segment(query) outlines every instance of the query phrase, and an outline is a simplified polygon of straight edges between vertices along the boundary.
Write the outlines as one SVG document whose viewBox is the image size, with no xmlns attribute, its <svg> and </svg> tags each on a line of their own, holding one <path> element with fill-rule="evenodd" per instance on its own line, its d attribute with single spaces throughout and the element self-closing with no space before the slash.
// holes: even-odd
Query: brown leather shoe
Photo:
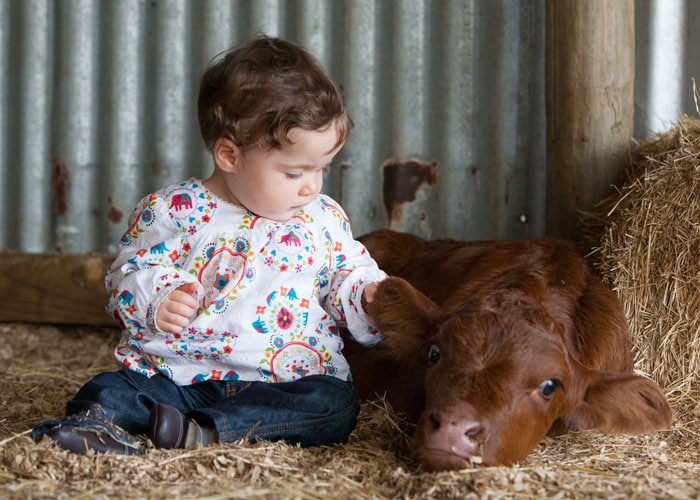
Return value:
<svg viewBox="0 0 700 500">
<path fill-rule="evenodd" d="M 62 425 L 52 429 L 48 432 L 48 436 L 62 448 L 78 454 L 86 454 L 91 450 L 100 453 L 113 452 L 118 454 L 129 455 L 136 454 L 140 452 L 132 447 L 120 442 L 101 432 L 83 429 L 69 425 Z"/>
<path fill-rule="evenodd" d="M 149 423 L 149 436 L 157 448 L 193 448 L 197 445 L 205 445 L 209 443 L 208 435 L 207 431 L 191 420 L 174 407 L 161 403 L 157 403 L 151 411 Z M 191 438 L 191 443 L 187 442 L 189 432 L 193 433 L 194 438 Z"/>
</svg>

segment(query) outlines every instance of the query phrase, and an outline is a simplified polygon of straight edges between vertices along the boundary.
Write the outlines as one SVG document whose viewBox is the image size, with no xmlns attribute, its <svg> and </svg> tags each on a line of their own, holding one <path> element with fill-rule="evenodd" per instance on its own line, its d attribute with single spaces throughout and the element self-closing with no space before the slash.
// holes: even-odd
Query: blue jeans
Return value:
<svg viewBox="0 0 700 500">
<path fill-rule="evenodd" d="M 132 435 L 148 435 L 149 414 L 156 403 L 163 403 L 174 407 L 202 426 L 216 428 L 220 442 L 232 442 L 246 437 L 251 442 L 258 440 L 281 440 L 306 447 L 345 442 L 355 426 L 359 405 L 355 392 L 351 384 L 331 376 L 317 375 L 305 377 L 297 381 L 280 383 L 233 381 L 207 381 L 187 386 L 178 386 L 165 376 L 157 375 L 150 378 L 129 370 L 99 373 L 82 387 L 66 407 L 66 418 L 42 423 L 34 427 L 32 435 L 37 440 L 56 425 L 79 425 L 86 421 L 85 427 L 99 428 L 99 425 L 89 425 L 91 416 L 86 420 L 84 415 L 96 415 Z"/>
</svg>

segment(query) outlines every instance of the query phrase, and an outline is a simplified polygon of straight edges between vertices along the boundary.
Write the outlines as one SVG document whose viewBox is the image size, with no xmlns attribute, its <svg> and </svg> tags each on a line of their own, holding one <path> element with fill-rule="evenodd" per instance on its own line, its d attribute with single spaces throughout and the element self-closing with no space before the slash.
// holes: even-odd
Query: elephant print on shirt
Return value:
<svg viewBox="0 0 700 500">
<path fill-rule="evenodd" d="M 170 204 L 168 208 L 173 209 L 178 212 L 184 209 L 193 209 L 193 203 L 192 196 L 188 193 L 180 193 L 172 196 Z"/>
<path fill-rule="evenodd" d="M 279 226 L 274 226 L 269 231 L 269 242 L 263 249 L 261 253 L 265 265 L 283 272 L 299 273 L 306 267 L 314 265 L 316 257 L 316 248 L 313 242 L 313 237 L 304 226 L 296 224 L 286 224 Z"/>
</svg>

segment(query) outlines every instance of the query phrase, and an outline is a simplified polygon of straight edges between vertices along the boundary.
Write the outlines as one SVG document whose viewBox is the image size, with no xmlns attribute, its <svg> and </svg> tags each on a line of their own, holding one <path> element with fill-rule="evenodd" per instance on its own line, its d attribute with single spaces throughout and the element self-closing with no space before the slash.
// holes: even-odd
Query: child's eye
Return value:
<svg viewBox="0 0 700 500">
<path fill-rule="evenodd" d="M 285 174 L 288 179 L 299 179 L 302 175 L 302 173 L 288 172 L 285 173 Z"/>
</svg>

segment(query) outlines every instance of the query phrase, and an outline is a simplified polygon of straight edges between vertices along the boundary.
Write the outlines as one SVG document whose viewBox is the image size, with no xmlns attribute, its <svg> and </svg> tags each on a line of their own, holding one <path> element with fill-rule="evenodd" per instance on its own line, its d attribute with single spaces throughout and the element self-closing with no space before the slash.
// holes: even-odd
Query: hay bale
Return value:
<svg viewBox="0 0 700 500">
<path fill-rule="evenodd" d="M 656 381 L 672 395 L 684 394 L 697 402 L 697 397 L 689 392 L 697 391 L 700 372 L 700 121 L 684 116 L 673 129 L 640 143 L 628 171 L 628 181 L 617 195 L 603 202 L 594 217 L 604 225 L 595 261 L 600 273 L 618 294 L 623 303 L 630 325 L 636 368 Z"/>
</svg>

